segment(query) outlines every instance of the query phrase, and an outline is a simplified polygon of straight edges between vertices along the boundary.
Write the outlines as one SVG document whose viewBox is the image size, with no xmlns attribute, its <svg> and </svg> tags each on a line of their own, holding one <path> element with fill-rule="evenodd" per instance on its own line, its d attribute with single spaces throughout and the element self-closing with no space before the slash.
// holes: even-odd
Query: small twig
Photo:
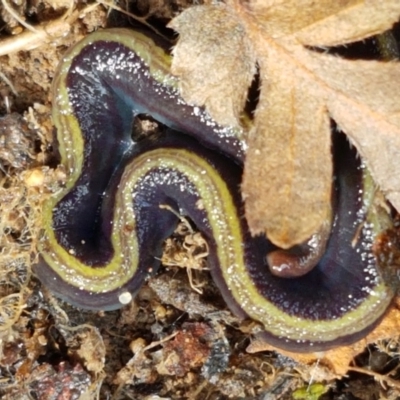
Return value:
<svg viewBox="0 0 400 400">
<path fill-rule="evenodd" d="M 56 20 L 49 23 L 42 24 L 32 27 L 20 34 L 0 41 L 0 56 L 7 55 L 20 51 L 25 51 L 34 49 L 48 43 L 57 38 L 63 37 L 69 33 L 72 23 L 82 16 L 91 11 L 101 3 L 97 3 L 89 6 L 80 11 L 77 10 L 73 13 L 70 8 L 63 16 Z"/>
<path fill-rule="evenodd" d="M 11 81 L 7 78 L 7 76 L 0 71 L 0 79 L 2 79 L 7 85 L 15 96 L 18 96 L 18 93 Z"/>
<path fill-rule="evenodd" d="M 151 343 L 147 346 L 142 349 L 142 352 L 144 352 L 158 346 L 163 343 L 168 341 L 174 338 L 178 333 L 179 332 L 175 332 L 171 334 L 158 341 L 156 341 Z"/>
<path fill-rule="evenodd" d="M 36 28 L 26 22 L 25 21 L 8 3 L 6 0 L 1 0 L 1 2 L 4 8 L 16 21 L 27 29 L 35 33 L 36 33 Z"/>
<path fill-rule="evenodd" d="M 179 212 L 173 209 L 170 205 L 166 204 L 160 204 L 158 208 L 167 210 L 171 212 L 179 219 L 181 223 L 185 225 L 188 230 L 189 233 L 193 234 L 194 232 L 190 224 L 186 218 L 182 216 Z"/>
<path fill-rule="evenodd" d="M 370 370 L 358 367 L 349 367 L 349 371 L 352 371 L 357 372 L 371 376 L 375 378 L 376 380 L 382 384 L 382 382 L 385 382 L 391 386 L 395 387 L 400 389 L 400 382 L 392 378 L 387 375 L 383 375 Z M 384 389 L 386 389 L 383 385 Z"/>
</svg>

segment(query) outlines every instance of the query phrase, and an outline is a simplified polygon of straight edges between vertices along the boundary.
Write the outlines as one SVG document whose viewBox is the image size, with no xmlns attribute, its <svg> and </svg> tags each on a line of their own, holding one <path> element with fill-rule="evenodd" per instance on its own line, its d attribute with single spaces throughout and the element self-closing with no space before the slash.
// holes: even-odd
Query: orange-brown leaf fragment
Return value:
<svg viewBox="0 0 400 400">
<path fill-rule="evenodd" d="M 180 77 L 180 87 L 182 95 L 187 102 L 199 105 L 205 105 L 213 118 L 223 125 L 237 126 L 247 97 L 247 91 L 255 73 L 255 59 L 251 44 L 242 25 L 235 15 L 227 5 L 221 4 L 210 6 L 196 6 L 188 9 L 170 22 L 169 26 L 180 32 L 180 39 L 173 51 L 172 73 Z"/>
</svg>

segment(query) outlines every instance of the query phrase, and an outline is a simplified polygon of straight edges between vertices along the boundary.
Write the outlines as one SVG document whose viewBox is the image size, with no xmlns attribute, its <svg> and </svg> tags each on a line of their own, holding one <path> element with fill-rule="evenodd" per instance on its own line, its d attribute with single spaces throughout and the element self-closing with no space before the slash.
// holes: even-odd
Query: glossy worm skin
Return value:
<svg viewBox="0 0 400 400">
<path fill-rule="evenodd" d="M 267 263 L 273 275 L 284 278 L 294 278 L 302 276 L 310 272 L 318 263 L 324 255 L 331 231 L 331 226 L 330 221 L 326 221 L 317 232 L 312 235 L 306 242 L 291 248 L 287 250 L 279 249 L 271 251 L 267 256 Z"/>
<path fill-rule="evenodd" d="M 262 237 L 251 238 L 243 212 L 239 189 L 242 164 L 246 146 L 238 132 L 218 126 L 202 109 L 186 105 L 174 87 L 175 82 L 168 74 L 168 56 L 146 36 L 133 31 L 114 29 L 94 33 L 73 47 L 63 59 L 54 81 L 54 117 L 61 160 L 69 175 L 66 186 L 46 204 L 43 212 L 44 226 L 41 247 L 42 261 L 34 268 L 40 280 L 57 295 L 78 306 L 91 309 L 116 309 L 126 303 L 156 269 L 162 241 L 172 232 L 177 222 L 176 215 L 159 207 L 165 203 L 189 216 L 208 240 L 210 250 L 209 261 L 212 275 L 230 309 L 241 317 L 250 317 L 264 325 L 264 338 L 278 347 L 301 352 L 323 350 L 361 338 L 378 323 L 391 301 L 392 293 L 381 278 L 372 249 L 374 237 L 383 227 L 370 221 L 375 211 L 367 190 L 368 176 L 343 138 L 335 139 L 335 210 L 326 249 L 319 263 L 304 276 L 286 279 L 272 275 L 265 261 L 267 254 L 277 249 Z M 163 136 L 155 141 L 133 141 L 131 137 L 133 116 L 146 113 L 169 127 Z"/>
</svg>

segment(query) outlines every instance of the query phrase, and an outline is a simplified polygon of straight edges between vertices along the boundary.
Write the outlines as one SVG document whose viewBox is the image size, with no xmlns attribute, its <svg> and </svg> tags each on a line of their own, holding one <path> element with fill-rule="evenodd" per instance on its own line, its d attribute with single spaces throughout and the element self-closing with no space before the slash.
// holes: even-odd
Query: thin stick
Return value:
<svg viewBox="0 0 400 400">
<path fill-rule="evenodd" d="M 0 79 L 2 79 L 7 85 L 15 96 L 18 96 L 18 93 L 15 88 L 11 81 L 8 78 L 5 74 L 0 71 Z"/>
<path fill-rule="evenodd" d="M 349 371 L 359 372 L 360 373 L 368 375 L 374 377 L 377 381 L 381 383 L 384 382 L 395 388 L 400 388 L 400 383 L 399 381 L 392 378 L 387 375 L 384 375 L 380 374 L 368 369 L 357 367 L 349 367 Z M 383 385 L 382 386 L 386 389 Z"/>
<path fill-rule="evenodd" d="M 31 27 L 26 31 L 16 36 L 0 41 L 0 56 L 7 55 L 20 51 L 28 51 L 39 47 L 56 39 L 67 35 L 71 28 L 72 23 L 95 8 L 99 6 L 100 3 L 96 3 L 88 6 L 82 10 L 73 12 L 69 9 L 63 16 L 56 20 L 49 23 L 41 24 L 35 27 Z"/>
</svg>

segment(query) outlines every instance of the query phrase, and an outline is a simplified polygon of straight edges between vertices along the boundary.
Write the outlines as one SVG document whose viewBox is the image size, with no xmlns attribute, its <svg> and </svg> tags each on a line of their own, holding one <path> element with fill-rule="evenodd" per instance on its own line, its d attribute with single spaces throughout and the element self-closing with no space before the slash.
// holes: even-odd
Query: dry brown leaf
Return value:
<svg viewBox="0 0 400 400">
<path fill-rule="evenodd" d="M 305 82 L 301 85 L 296 85 L 300 78 L 293 67 L 284 76 L 279 65 L 260 59 L 259 64 L 263 66 L 269 79 L 268 83 L 264 83 L 261 89 L 259 104 L 256 114 L 257 128 L 249 139 L 251 146 L 248 152 L 248 161 L 244 176 L 247 180 L 249 168 L 258 169 L 253 172 L 259 176 L 257 187 L 265 188 L 264 198 L 268 199 L 268 208 L 254 196 L 249 196 L 246 200 L 246 207 L 252 211 L 247 216 L 254 232 L 263 232 L 266 226 L 269 237 L 282 247 L 287 243 L 291 244 L 293 237 L 306 239 L 310 232 L 314 232 L 320 227 L 320 220 L 330 220 L 331 178 L 332 174 L 330 124 L 324 100 L 312 93 L 312 87 Z M 274 132 L 269 135 L 263 135 L 258 132 Z M 244 190 L 248 192 L 246 180 Z M 307 213 L 298 211 L 307 209 Z M 295 219 L 298 224 L 292 224 Z"/>
<path fill-rule="evenodd" d="M 254 126 L 248 137 L 249 150 L 247 154 L 242 192 L 246 200 L 246 216 L 253 234 L 264 232 L 278 246 L 287 248 L 305 240 L 314 233 L 329 216 L 332 169 L 330 151 L 330 130 L 329 117 L 333 118 L 354 144 L 370 169 L 375 180 L 395 207 L 400 210 L 400 164 L 396 162 L 400 153 L 400 66 L 399 62 L 353 61 L 311 50 L 310 46 L 324 47 L 357 41 L 391 28 L 400 17 L 400 2 L 396 0 L 318 0 L 254 0 L 244 3 L 237 0 L 231 0 L 226 4 L 194 7 L 184 12 L 170 24 L 180 33 L 180 40 L 174 52 L 173 72 L 180 76 L 185 99 L 207 107 L 213 117 L 221 123 L 238 124 L 238 116 L 248 89 L 249 75 L 239 83 L 238 77 L 246 68 L 253 74 L 255 59 L 259 66 L 261 85 L 260 99 L 255 115 Z M 221 107 L 225 102 L 229 108 Z M 192 53 L 186 51 L 192 46 Z M 201 95 L 194 94 L 200 89 Z M 194 63 L 192 54 L 196 54 Z"/>
<path fill-rule="evenodd" d="M 191 7 L 173 20 L 169 26 L 181 32 L 180 44 L 173 49 L 174 60 L 171 71 L 182 78 L 180 82 L 180 89 L 183 96 L 188 102 L 201 105 L 206 104 L 209 111 L 223 125 L 236 125 L 245 104 L 247 96 L 247 90 L 255 73 L 255 59 L 251 44 L 243 27 L 231 8 L 222 4 L 218 6 Z"/>
</svg>

